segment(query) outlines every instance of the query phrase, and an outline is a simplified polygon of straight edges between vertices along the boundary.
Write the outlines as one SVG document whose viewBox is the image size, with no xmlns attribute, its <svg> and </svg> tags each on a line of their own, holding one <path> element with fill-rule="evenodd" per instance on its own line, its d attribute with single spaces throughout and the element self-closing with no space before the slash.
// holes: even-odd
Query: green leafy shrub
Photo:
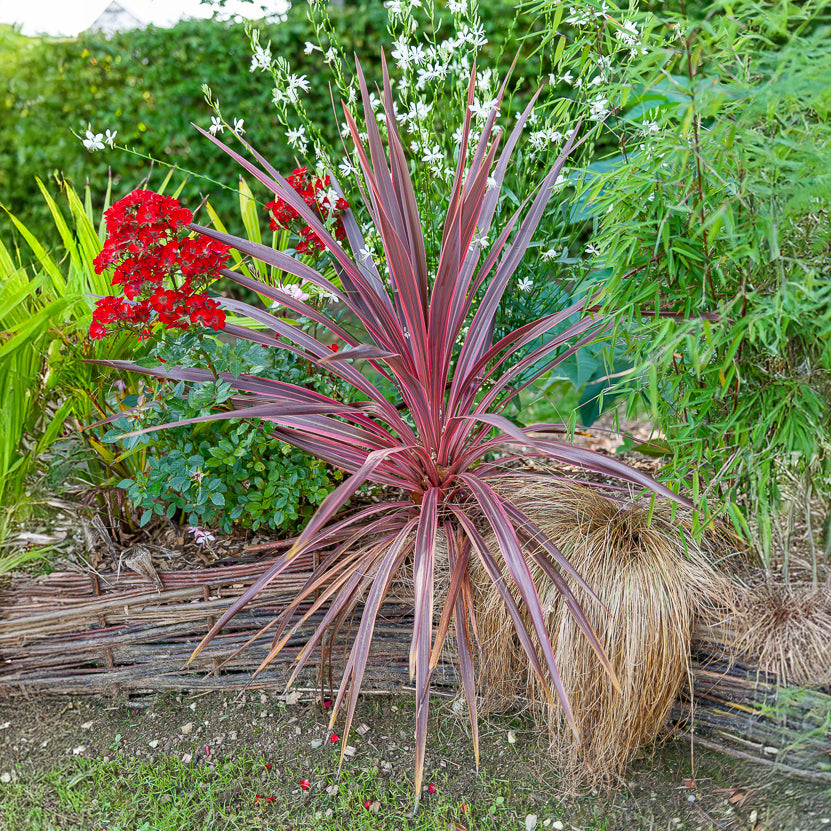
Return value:
<svg viewBox="0 0 831 831">
<path fill-rule="evenodd" d="M 612 39 L 627 16 L 646 38 L 616 83 L 622 106 L 606 116 L 605 129 L 619 139 L 617 152 L 571 175 L 578 188 L 573 219 L 591 231 L 600 268 L 593 284 L 602 287 L 607 308 L 614 308 L 636 370 L 623 387 L 634 407 L 647 403 L 667 441 L 667 477 L 691 482 L 695 497 L 715 511 L 728 513 L 738 529 L 770 557 L 772 517 L 782 509 L 782 485 L 787 475 L 801 479 L 809 489 L 831 491 L 831 199 L 831 87 L 828 82 L 831 40 L 824 3 L 786 4 L 769 9 L 752 2 L 710 4 L 707 16 L 662 6 L 653 12 L 589 14 L 579 34 L 586 43 Z"/>
<path fill-rule="evenodd" d="M 111 373 L 100 366 L 84 362 L 84 358 L 99 358 L 132 354 L 132 345 L 125 335 L 111 340 L 106 347 L 85 340 L 95 295 L 107 293 L 108 279 L 95 273 L 92 262 L 101 248 L 102 225 L 95 220 L 89 188 L 81 198 L 71 186 L 63 185 L 64 207 L 39 180 L 35 181 L 60 244 L 59 253 L 49 253 L 42 240 L 14 214 L 6 214 L 26 246 L 20 249 L 0 238 L 0 390 L 3 406 L 0 410 L 0 540 L 15 521 L 24 518 L 29 501 L 25 498 L 30 479 L 38 470 L 42 458 L 73 418 L 86 423 L 93 414 L 108 415 L 103 408 Z"/>
<path fill-rule="evenodd" d="M 76 39 L 26 39 L 7 27 L 0 27 L 0 151 L 0 189 L 5 204 L 46 242 L 54 236 L 46 211 L 30 199 L 35 176 L 46 178 L 58 174 L 77 185 L 92 181 L 95 202 L 102 196 L 94 183 L 105 182 L 111 167 L 117 195 L 133 188 L 149 171 L 149 157 L 198 173 L 183 189 L 183 200 L 194 206 L 208 193 L 221 216 L 231 215 L 237 195 L 234 188 L 223 187 L 223 162 L 199 139 L 190 122 L 209 125 L 211 112 L 200 89 L 206 84 L 216 90 L 225 115 L 244 120 L 249 139 L 264 149 L 282 170 L 296 168 L 294 151 L 286 144 L 283 130 L 276 129 L 276 120 L 263 117 L 270 110 L 273 90 L 250 70 L 251 53 L 245 25 L 214 20 L 184 20 L 168 30 L 152 26 L 106 37 L 100 33 L 83 33 Z M 316 38 L 305 3 L 295 3 L 284 21 L 263 26 L 262 40 L 271 42 L 274 53 L 289 57 L 293 72 L 308 77 L 311 90 L 305 101 L 308 112 L 333 146 L 339 139 L 320 53 L 305 54 L 303 44 Z M 329 10 L 332 27 L 347 55 L 359 50 L 369 68 L 379 69 L 380 49 L 391 45 L 384 5 L 368 2 Z M 82 135 L 89 124 L 95 131 L 118 130 L 117 142 L 143 156 L 111 151 L 90 154 L 71 131 Z M 499 0 L 484 11 L 484 23 L 492 33 L 513 16 L 508 0 Z M 518 42 L 513 38 L 505 45 L 502 60 L 510 62 Z M 422 13 L 420 24 L 429 29 L 431 21 Z"/>
<path fill-rule="evenodd" d="M 312 514 L 341 475 L 322 462 L 272 436 L 269 425 L 260 419 L 241 421 L 209 421 L 193 427 L 180 427 L 123 440 L 125 450 L 146 446 L 146 465 L 136 476 L 119 481 L 135 507 L 143 512 L 139 523 L 146 524 L 152 516 L 177 517 L 194 526 L 203 525 L 230 533 L 234 525 L 291 533 Z M 311 388 L 326 394 L 345 394 L 328 373 L 316 371 L 310 376 L 308 363 L 287 352 L 278 352 L 244 341 L 227 342 L 191 332 L 168 338 L 153 347 L 153 356 L 142 363 L 159 366 L 159 359 L 177 367 L 211 366 L 216 373 L 226 372 L 235 377 L 249 373 Z M 157 386 L 142 392 L 153 400 L 138 419 L 120 418 L 104 438 L 115 443 L 126 430 L 201 417 L 228 403 L 233 393 L 230 384 L 224 381 L 187 384 L 182 380 L 172 388 Z M 124 398 L 122 406 L 138 406 L 139 396 Z"/>
</svg>

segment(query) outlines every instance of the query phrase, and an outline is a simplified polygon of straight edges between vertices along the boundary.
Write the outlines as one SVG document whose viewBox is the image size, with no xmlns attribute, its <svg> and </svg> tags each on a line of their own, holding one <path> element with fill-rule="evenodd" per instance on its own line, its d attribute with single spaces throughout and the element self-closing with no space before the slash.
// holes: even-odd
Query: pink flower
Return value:
<svg viewBox="0 0 831 831">
<path fill-rule="evenodd" d="M 459 809 L 463 812 L 467 812 L 469 811 L 469 807 L 466 803 L 462 803 Z"/>
<path fill-rule="evenodd" d="M 299 782 L 299 784 L 301 789 L 303 790 L 307 790 L 310 788 L 310 784 L 309 780 L 304 779 Z"/>
</svg>

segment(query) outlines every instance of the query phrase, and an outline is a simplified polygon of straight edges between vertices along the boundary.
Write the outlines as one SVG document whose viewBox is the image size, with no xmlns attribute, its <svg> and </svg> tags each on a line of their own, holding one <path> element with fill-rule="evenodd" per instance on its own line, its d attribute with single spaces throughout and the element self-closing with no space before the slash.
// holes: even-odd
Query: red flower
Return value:
<svg viewBox="0 0 831 831">
<path fill-rule="evenodd" d="M 337 352 L 339 349 L 339 347 L 337 343 L 332 343 L 334 344 L 330 344 L 328 348 L 333 352 Z"/>
<path fill-rule="evenodd" d="M 92 314 L 93 320 L 102 323 L 112 323 L 118 321 L 122 316 L 126 305 L 121 298 L 113 296 L 106 296 L 96 301 L 96 307 Z"/>
<path fill-rule="evenodd" d="M 303 790 L 307 790 L 310 788 L 310 784 L 309 780 L 303 779 L 304 780 L 300 780 L 299 784 L 301 789 Z"/>
<path fill-rule="evenodd" d="M 329 709 L 332 705 L 332 701 L 329 699 L 324 699 L 323 704 L 324 708 Z"/>
<path fill-rule="evenodd" d="M 319 177 L 309 177 L 307 167 L 295 169 L 287 178 L 287 182 L 309 207 L 324 220 L 334 219 L 333 232 L 336 239 L 343 240 L 347 237 L 340 213 L 349 207 L 348 202 L 341 197 L 331 198 L 330 187 L 331 180 L 329 176 Z M 273 230 L 286 229 L 295 231 L 301 239 L 294 249 L 300 254 L 314 255 L 324 249 L 323 242 L 307 223 L 298 228 L 299 213 L 283 199 L 278 198 L 265 206 L 270 215 L 270 226 Z"/>
<path fill-rule="evenodd" d="M 266 770 L 270 770 L 271 768 L 271 764 L 266 762 L 265 765 Z"/>
<path fill-rule="evenodd" d="M 428 793 L 433 794 L 436 792 L 436 788 L 434 784 L 430 783 L 429 785 L 428 783 Z"/>
<path fill-rule="evenodd" d="M 365 809 L 369 810 L 373 804 L 372 800 L 366 800 L 364 804 Z"/>
<path fill-rule="evenodd" d="M 167 290 L 160 287 L 156 289 L 149 299 L 149 303 L 156 312 L 171 312 L 180 299 L 179 291 L 171 290 Z"/>
<path fill-rule="evenodd" d="M 466 803 L 462 803 L 459 809 L 463 812 L 467 812 L 469 811 L 469 807 Z"/>
<path fill-rule="evenodd" d="M 225 313 L 204 292 L 205 287 L 225 265 L 230 255 L 228 246 L 203 237 L 189 237 L 186 226 L 192 221 L 192 214 L 175 199 L 138 189 L 116 203 L 105 213 L 108 237 L 94 263 L 97 274 L 113 267 L 112 286 L 122 286 L 123 296 L 134 303 L 125 303 L 121 297 L 104 298 L 96 304 L 90 336 L 97 339 L 107 334 L 107 324 L 118 324 L 134 331 L 141 325 L 138 336 L 141 341 L 151 336 L 154 321 L 168 328 L 186 329 L 193 323 L 219 330 L 225 327 Z M 178 273 L 184 278 L 179 288 L 165 288 L 165 281 Z"/>
<path fill-rule="evenodd" d="M 89 336 L 91 339 L 100 340 L 107 334 L 106 328 L 101 322 L 94 320 L 91 324 L 89 330 Z"/>
<path fill-rule="evenodd" d="M 330 737 L 330 742 L 334 744 L 338 742 L 340 737 L 336 734 L 332 734 Z"/>
</svg>

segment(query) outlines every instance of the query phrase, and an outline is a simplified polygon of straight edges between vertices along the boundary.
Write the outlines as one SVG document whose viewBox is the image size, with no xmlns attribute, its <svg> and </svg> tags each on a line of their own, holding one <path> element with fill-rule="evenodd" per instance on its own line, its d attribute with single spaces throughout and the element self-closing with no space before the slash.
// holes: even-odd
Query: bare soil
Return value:
<svg viewBox="0 0 831 831">
<path fill-rule="evenodd" d="M 492 719 L 482 725 L 482 767 L 477 775 L 466 723 L 446 699 L 434 707 L 426 767 L 426 782 L 433 782 L 442 795 L 471 805 L 470 828 L 475 828 L 476 811 L 487 811 L 495 792 L 507 793 L 496 827 L 521 829 L 528 813 L 538 815 L 537 828 L 612 829 L 747 829 L 751 831 L 818 831 L 831 828 L 831 790 L 785 778 L 781 774 L 690 747 L 688 742 L 672 738 L 653 754 L 636 760 L 625 783 L 615 792 L 566 796 L 538 729 L 523 717 Z M 332 743 L 327 711 L 318 703 L 253 691 L 237 697 L 221 693 L 147 696 L 129 699 L 45 696 L 0 700 L 0 779 L 22 782 L 47 769 L 70 768 L 82 758 L 129 763 L 177 759 L 194 768 L 212 770 L 245 753 L 253 762 L 250 773 L 237 779 L 224 796 L 231 802 L 251 803 L 257 794 L 274 797 L 292 819 L 292 827 L 305 828 L 325 799 L 325 787 L 336 774 L 341 740 Z M 393 782 L 412 781 L 413 701 L 404 695 L 363 696 L 348 745 L 351 749 L 344 765 L 347 775 L 368 770 Z M 301 778 L 312 782 L 308 792 L 298 788 Z"/>
</svg>

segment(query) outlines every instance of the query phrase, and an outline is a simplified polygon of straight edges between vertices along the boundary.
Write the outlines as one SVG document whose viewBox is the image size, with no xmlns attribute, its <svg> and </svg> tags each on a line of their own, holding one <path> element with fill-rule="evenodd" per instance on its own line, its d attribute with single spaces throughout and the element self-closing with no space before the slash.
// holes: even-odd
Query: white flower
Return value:
<svg viewBox="0 0 831 831">
<path fill-rule="evenodd" d="M 342 175 L 347 176 L 353 175 L 358 172 L 355 167 L 349 159 L 343 159 L 339 165 L 339 169 Z"/>
<path fill-rule="evenodd" d="M 600 254 L 600 250 L 598 246 L 590 242 L 585 249 L 585 253 L 590 256 L 596 256 Z"/>
<path fill-rule="evenodd" d="M 411 57 L 410 48 L 405 37 L 401 35 L 396 41 L 390 56 L 396 61 L 396 65 L 401 69 L 407 69 L 410 63 Z"/>
<path fill-rule="evenodd" d="M 361 262 L 369 262 L 372 258 L 372 253 L 371 249 L 365 247 L 360 249 L 359 254 L 359 258 Z"/>
<path fill-rule="evenodd" d="M 559 76 L 552 74 L 549 75 L 549 82 L 554 85 L 561 83 L 572 85 L 574 79 L 571 71 L 568 70 Z"/>
<path fill-rule="evenodd" d="M 620 28 L 615 34 L 616 39 L 620 41 L 625 46 L 632 48 L 640 45 L 640 34 L 637 26 L 633 21 L 625 20 Z"/>
<path fill-rule="evenodd" d="M 304 127 L 301 126 L 296 129 L 289 129 L 286 134 L 287 139 L 290 146 L 297 149 L 304 154 L 307 146 L 307 141 Z"/>
<path fill-rule="evenodd" d="M 533 280 L 529 275 L 519 281 L 518 286 L 519 290 L 523 292 L 528 292 L 532 289 L 534 284 Z"/>
<path fill-rule="evenodd" d="M 293 284 L 294 285 L 280 286 L 276 287 L 276 291 L 286 295 L 299 301 L 304 302 L 309 299 L 310 296 L 307 292 L 303 291 L 299 285 Z"/>
<path fill-rule="evenodd" d="M 598 95 L 590 105 L 590 119 L 597 121 L 604 119 L 609 112 L 608 100 L 601 95 Z"/>
<path fill-rule="evenodd" d="M 258 69 L 261 71 L 269 70 L 272 63 L 272 57 L 269 46 L 263 47 L 257 45 L 252 56 L 250 68 L 249 72 L 254 72 Z"/>
<path fill-rule="evenodd" d="M 422 156 L 422 161 L 429 163 L 436 163 L 442 161 L 444 157 L 440 147 L 435 144 L 432 148 L 426 147 Z"/>
<path fill-rule="evenodd" d="M 480 48 L 488 43 L 484 28 L 481 24 L 477 26 L 470 27 L 465 24 L 460 27 L 459 32 L 459 40 L 456 42 L 460 45 L 467 43 L 476 48 Z"/>
<path fill-rule="evenodd" d="M 558 251 L 554 248 L 549 248 L 541 254 L 541 259 L 544 261 L 549 262 L 553 260 L 558 256 Z"/>
<path fill-rule="evenodd" d="M 307 55 L 311 54 L 314 51 L 322 51 L 321 47 L 318 46 L 306 40 L 304 47 L 304 53 Z"/>
<path fill-rule="evenodd" d="M 115 139 L 117 135 L 117 131 L 113 131 L 106 129 L 105 143 L 112 149 L 113 148 Z"/>
<path fill-rule="evenodd" d="M 448 4 L 448 8 L 451 14 L 459 14 L 457 15 L 465 14 L 467 10 L 467 0 L 449 0 Z"/>
<path fill-rule="evenodd" d="M 419 122 L 424 120 L 428 116 L 432 109 L 433 104 L 419 100 L 410 104 L 407 112 L 399 116 L 399 120 L 403 124 L 410 122 Z"/>
<path fill-rule="evenodd" d="M 233 132 L 237 135 L 241 135 L 245 133 L 245 130 L 243 129 L 244 119 L 236 119 L 235 117 L 233 125 Z"/>
<path fill-rule="evenodd" d="M 211 116 L 211 125 L 209 128 L 209 132 L 215 136 L 219 132 L 223 132 L 224 128 L 221 118 L 218 116 Z"/>
<path fill-rule="evenodd" d="M 569 9 L 570 15 L 566 20 L 567 23 L 579 26 L 585 25 L 591 21 L 591 14 L 587 11 L 572 7 Z"/>
<path fill-rule="evenodd" d="M 289 87 L 285 92 L 285 95 L 290 102 L 296 102 L 299 98 L 297 90 L 309 91 L 310 85 L 306 75 L 291 74 L 287 79 Z"/>
<path fill-rule="evenodd" d="M 410 48 L 410 58 L 411 62 L 418 66 L 425 62 L 427 58 L 426 52 L 420 44 L 417 44 Z"/>
<path fill-rule="evenodd" d="M 499 184 L 495 177 L 489 176 L 486 183 L 486 190 L 493 190 L 499 188 Z"/>
<path fill-rule="evenodd" d="M 329 64 L 331 64 L 338 60 L 338 55 L 337 51 L 334 47 L 330 47 L 327 51 L 324 56 L 324 61 Z"/>
<path fill-rule="evenodd" d="M 197 526 L 189 526 L 188 530 L 194 537 L 194 542 L 198 545 L 203 546 L 210 546 L 211 543 L 215 542 L 216 537 L 208 531 Z"/>
<path fill-rule="evenodd" d="M 85 134 L 85 138 L 81 140 L 83 144 L 89 152 L 93 152 L 104 149 L 103 137 L 104 137 L 102 133 L 94 133 L 89 127 Z"/>
<path fill-rule="evenodd" d="M 475 98 L 473 103 L 470 106 L 470 111 L 475 118 L 484 120 L 488 117 L 495 106 L 497 102 L 496 99 L 483 100 L 480 104 L 478 98 Z"/>
</svg>

